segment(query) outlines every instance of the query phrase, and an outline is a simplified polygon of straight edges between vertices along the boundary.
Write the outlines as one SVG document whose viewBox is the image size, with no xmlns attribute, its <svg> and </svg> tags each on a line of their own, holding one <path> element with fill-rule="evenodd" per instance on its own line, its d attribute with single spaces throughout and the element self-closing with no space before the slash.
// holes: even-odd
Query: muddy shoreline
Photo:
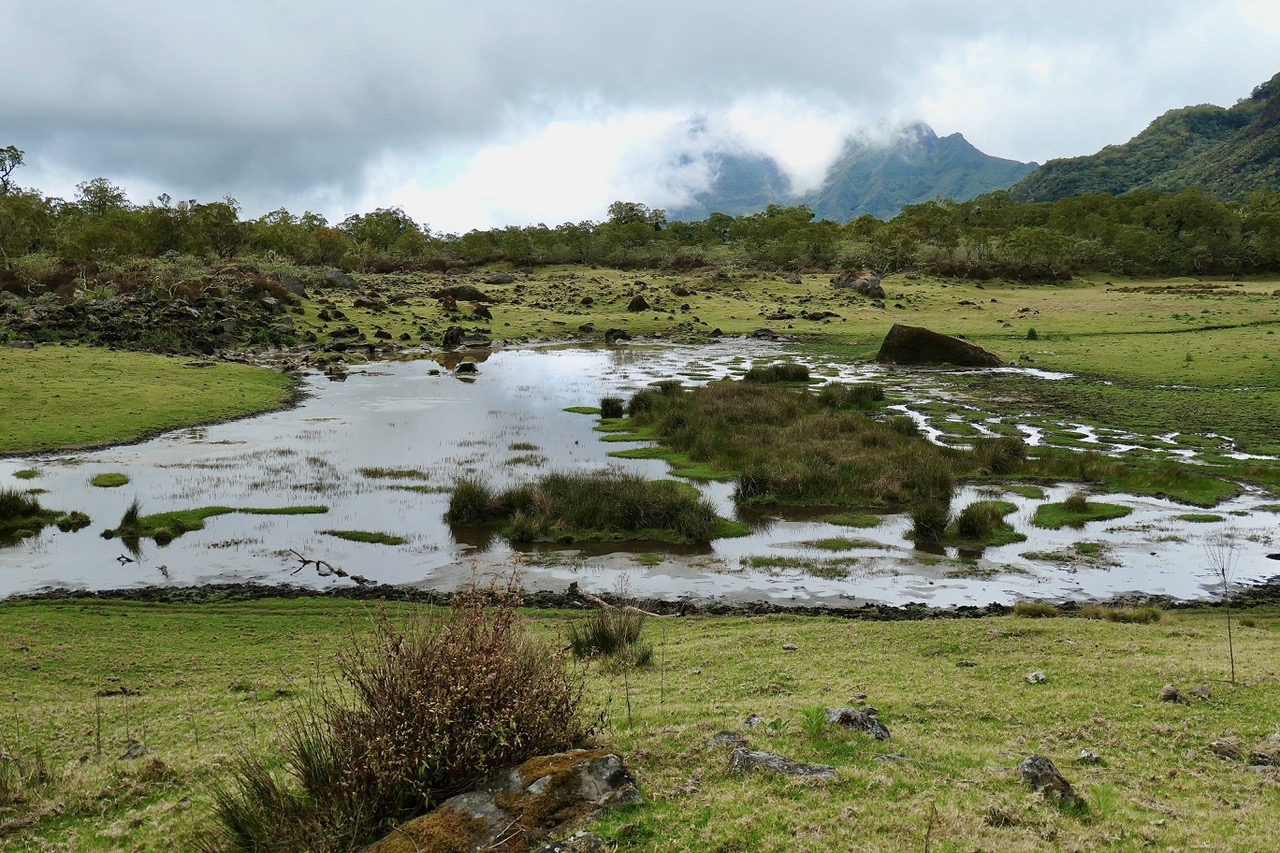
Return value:
<svg viewBox="0 0 1280 853">
<path fill-rule="evenodd" d="M 249 582 L 192 586 L 152 586 L 93 591 L 64 588 L 9 597 L 0 603 L 124 601 L 159 604 L 213 604 L 250 601 L 270 598 L 416 602 L 447 605 L 455 593 L 403 585 L 374 585 L 320 590 L 289 584 L 265 584 Z M 769 601 L 725 602 L 687 599 L 647 600 L 638 603 L 654 614 L 684 616 L 758 616 L 769 615 L 822 616 L 865 621 L 886 621 L 979 618 L 1008 615 L 1013 607 L 995 602 L 983 606 L 965 605 L 944 608 L 915 601 L 900 605 L 869 602 L 854 606 L 787 605 Z M 1075 615 L 1085 603 L 1115 606 L 1148 604 L 1171 610 L 1217 609 L 1222 603 L 1209 600 L 1184 600 L 1162 595 L 1129 594 L 1102 601 L 1053 601 L 1066 616 Z M 563 591 L 535 591 L 522 594 L 524 607 L 543 609 L 584 610 L 593 606 L 579 595 L 575 581 Z M 1280 574 L 1261 582 L 1236 590 L 1230 602 L 1237 609 L 1280 604 Z M 614 595 L 602 592 L 599 597 L 611 603 L 633 603 Z"/>
</svg>

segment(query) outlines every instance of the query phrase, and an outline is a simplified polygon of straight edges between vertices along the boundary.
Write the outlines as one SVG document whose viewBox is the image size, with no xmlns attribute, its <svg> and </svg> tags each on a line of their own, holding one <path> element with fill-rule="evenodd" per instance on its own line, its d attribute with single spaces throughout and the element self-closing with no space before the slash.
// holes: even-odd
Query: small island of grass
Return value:
<svg viewBox="0 0 1280 853">
<path fill-rule="evenodd" d="M 126 485 L 130 482 L 129 476 L 123 473 L 117 472 L 105 472 L 93 476 L 90 481 L 91 486 L 102 488 L 117 488 Z"/>
<path fill-rule="evenodd" d="M 1043 504 L 1038 507 L 1031 522 L 1038 527 L 1057 530 L 1065 526 L 1079 526 L 1091 521 L 1111 520 L 1130 515 L 1132 508 L 1115 504 L 1096 502 L 1089 502 L 1083 494 L 1077 493 L 1062 502 Z"/>
</svg>

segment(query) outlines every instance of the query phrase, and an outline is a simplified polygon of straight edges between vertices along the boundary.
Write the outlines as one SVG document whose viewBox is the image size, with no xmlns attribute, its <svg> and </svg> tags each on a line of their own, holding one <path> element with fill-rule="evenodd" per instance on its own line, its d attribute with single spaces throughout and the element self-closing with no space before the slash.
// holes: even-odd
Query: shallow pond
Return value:
<svg viewBox="0 0 1280 853">
<path fill-rule="evenodd" d="M 1049 489 L 1041 500 L 966 486 L 953 506 L 994 495 L 1019 505 L 1009 519 L 1028 541 L 972 553 L 918 551 L 906 537 L 908 518 L 891 514 L 869 529 L 838 527 L 821 521 L 819 512 L 749 516 L 756 532 L 699 549 L 667 546 L 592 546 L 581 550 L 513 549 L 499 537 L 451 532 L 442 519 L 449 485 L 461 471 L 481 473 L 498 483 L 551 470 L 619 465 L 654 478 L 667 475 L 662 461 L 610 459 L 607 453 L 630 445 L 601 442 L 594 417 L 565 412 L 565 406 L 596 405 L 603 394 L 625 395 L 656 380 L 680 377 L 691 384 L 742 372 L 753 363 L 789 356 L 784 345 L 736 340 L 713 346 L 557 347 L 486 352 L 473 378 L 451 373 L 457 357 L 381 362 L 354 369 L 343 383 L 308 377 L 309 396 L 295 409 L 231 423 L 172 432 L 144 443 L 70 455 L 0 460 L 0 484 L 41 488 L 45 507 L 88 512 L 94 524 L 76 533 L 45 532 L 0 550 L 0 596 L 60 588 L 109 589 L 156 584 L 184 585 L 249 581 L 329 588 L 354 581 L 303 567 L 294 552 L 380 583 L 451 589 L 475 572 L 504 572 L 519 564 L 526 588 L 563 590 L 573 580 L 588 589 L 647 597 L 826 603 L 926 601 L 935 605 L 1005 603 L 1020 598 L 1105 598 L 1134 591 L 1197 599 L 1214 594 L 1216 576 L 1205 555 L 1205 542 L 1231 528 L 1236 546 L 1234 580 L 1248 582 L 1269 578 L 1280 566 L 1265 556 L 1276 549 L 1277 514 L 1261 508 L 1268 500 L 1251 492 L 1215 508 L 1222 521 L 1195 523 L 1178 518 L 1192 509 L 1153 498 L 1098 497 L 1134 507 L 1128 518 L 1057 531 L 1032 528 L 1029 518 L 1042 500 L 1059 500 L 1074 490 L 1069 484 Z M 902 396 L 896 404 L 922 424 L 933 439 L 958 443 L 954 401 L 964 382 L 963 372 L 888 370 L 872 365 L 840 366 L 803 357 L 826 379 L 875 379 Z M 324 515 L 221 515 L 161 548 L 146 539 L 135 554 L 98 534 L 116 523 L 135 496 L 146 513 L 215 505 L 243 508 L 325 504 Z M 1183 448 L 1173 436 L 1142 437 L 1063 424 L 1099 449 L 1157 445 L 1176 457 L 1194 456 L 1205 444 Z M 980 435 L 998 426 L 1037 441 L 1053 426 L 1043 413 L 1029 414 L 1024 422 L 1002 422 L 968 406 L 967 420 Z M 331 529 L 377 531 L 405 538 L 401 545 L 355 543 L 321 532 Z M 734 515 L 730 484 L 708 483 L 700 486 L 724 515 Z M 124 472 L 132 481 L 121 489 L 92 487 L 94 474 Z M 34 480 L 14 480 L 15 471 L 38 470 Z"/>
</svg>

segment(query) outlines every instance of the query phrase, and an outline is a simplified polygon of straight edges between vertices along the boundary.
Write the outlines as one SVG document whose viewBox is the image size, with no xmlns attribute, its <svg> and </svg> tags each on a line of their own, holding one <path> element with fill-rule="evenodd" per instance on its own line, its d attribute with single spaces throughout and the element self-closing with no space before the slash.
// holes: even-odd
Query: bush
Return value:
<svg viewBox="0 0 1280 853">
<path fill-rule="evenodd" d="M 611 397 L 603 397 L 600 402 L 601 417 L 609 419 L 623 417 L 625 413 L 625 404 L 622 398 L 609 396 Z"/>
<path fill-rule="evenodd" d="M 949 503 L 937 500 L 927 500 L 913 507 L 911 514 L 913 524 L 910 536 L 916 541 L 926 543 L 934 543 L 939 542 L 944 538 L 951 519 Z"/>
<path fill-rule="evenodd" d="M 449 614 L 399 624 L 379 612 L 367 642 L 355 638 L 338 660 L 347 695 L 327 690 L 314 710 L 302 710 L 286 732 L 282 774 L 271 772 L 272 763 L 246 755 L 232 772 L 232 781 L 214 788 L 214 807 L 221 837 L 211 842 L 243 850 L 348 850 L 474 786 L 487 775 L 533 757 L 581 745 L 588 733 L 579 713 L 581 687 L 569 679 L 562 656 L 528 636 L 516 611 L 519 601 L 512 585 L 499 591 L 473 588 L 454 596 Z"/>
<path fill-rule="evenodd" d="M 978 501 L 967 506 L 960 512 L 956 519 L 956 528 L 960 536 L 967 539 L 987 539 L 1003 522 L 1004 511 L 997 501 Z"/>
<path fill-rule="evenodd" d="M 1019 601 L 1014 604 L 1012 611 L 1015 616 L 1030 618 L 1053 618 L 1061 615 L 1060 609 L 1054 605 L 1044 602 Z"/>
<path fill-rule="evenodd" d="M 476 526 L 488 523 L 493 520 L 495 511 L 494 493 L 486 481 L 476 477 L 462 477 L 456 481 L 445 516 L 446 523 L 461 526 Z"/>
</svg>

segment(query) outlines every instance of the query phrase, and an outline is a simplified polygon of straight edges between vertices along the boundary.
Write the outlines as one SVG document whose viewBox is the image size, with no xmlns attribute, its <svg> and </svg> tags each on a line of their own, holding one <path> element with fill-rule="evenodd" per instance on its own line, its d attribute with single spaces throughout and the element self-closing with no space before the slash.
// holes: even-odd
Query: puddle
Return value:
<svg viewBox="0 0 1280 853">
<path fill-rule="evenodd" d="M 478 572 L 520 565 L 528 588 L 562 590 L 574 580 L 587 589 L 613 591 L 623 582 L 633 596 L 817 603 L 926 601 L 939 606 L 1011 601 L 1018 598 L 1106 597 L 1134 591 L 1203 599 L 1216 591 L 1203 544 L 1229 525 L 1240 537 L 1236 581 L 1262 580 L 1275 574 L 1276 516 L 1256 509 L 1268 500 L 1251 492 L 1214 509 L 1229 521 L 1193 525 L 1176 518 L 1189 508 L 1158 499 L 1118 496 L 1102 498 L 1134 507 L 1128 518 L 1054 532 L 1029 526 L 1038 500 L 1000 493 L 1019 508 L 1008 519 L 1029 541 L 980 551 L 918 550 L 908 538 L 909 518 L 887 514 L 874 529 L 839 527 L 821 521 L 824 511 L 749 513 L 754 534 L 700 548 L 603 545 L 567 550 L 536 547 L 517 550 L 486 531 L 451 531 L 442 519 L 448 498 L 442 491 L 462 472 L 486 476 L 496 485 L 549 471 L 618 465 L 651 477 L 668 476 L 661 460 L 612 460 L 592 417 L 562 411 L 683 373 L 688 385 L 739 374 L 747 364 L 795 358 L 837 381 L 877 381 L 911 401 L 889 407 L 916 420 L 931 441 L 956 440 L 940 428 L 964 411 L 977 434 L 995 434 L 997 424 L 1039 445 L 1051 430 L 1096 448 L 1137 448 L 1142 439 L 1178 455 L 1231 451 L 1229 438 L 1216 447 L 1182 447 L 1176 435 L 1145 437 L 1077 424 L 1023 423 L 955 403 L 953 411 L 913 408 L 946 399 L 962 387 L 965 373 L 831 364 L 766 342 L 734 341 L 712 346 L 553 347 L 380 363 L 333 383 L 318 375 L 307 378 L 309 396 L 298 408 L 233 423 L 174 431 L 142 444 L 69 455 L 0 460 L 0 483 L 42 488 L 45 507 L 88 512 L 94 524 L 69 534 L 52 529 L 0 551 L 0 597 L 57 588 L 99 589 L 253 581 L 325 588 L 353 583 L 337 574 L 321 577 L 292 552 L 380 583 L 452 588 Z M 145 513 L 212 505 L 259 508 L 318 503 L 330 507 L 325 515 L 221 515 L 161 548 L 147 540 L 133 556 L 120 541 L 100 538 L 137 496 Z M 405 545 L 389 546 L 346 541 L 320 532 L 329 529 L 378 531 L 406 538 Z M 721 514 L 733 516 L 732 483 L 699 484 Z M 126 472 L 132 481 L 119 489 L 92 488 L 89 478 L 105 472 Z M 962 488 L 953 507 L 991 496 L 989 488 Z M 478 362 L 479 372 L 463 382 L 449 371 L 463 360 Z M 811 543 L 839 537 L 854 541 L 846 550 L 826 550 Z M 15 480 L 12 474 L 26 467 L 41 472 L 35 480 Z M 1075 486 L 1050 489 L 1045 500 L 1062 500 Z"/>
</svg>

